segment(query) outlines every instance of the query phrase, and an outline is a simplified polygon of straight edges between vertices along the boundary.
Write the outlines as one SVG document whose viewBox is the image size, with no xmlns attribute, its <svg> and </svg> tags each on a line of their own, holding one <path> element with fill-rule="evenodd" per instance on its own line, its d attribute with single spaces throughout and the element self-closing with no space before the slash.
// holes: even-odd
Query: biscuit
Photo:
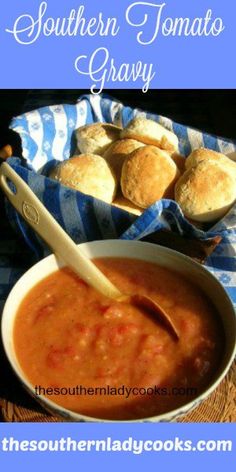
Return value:
<svg viewBox="0 0 236 472">
<path fill-rule="evenodd" d="M 127 156 L 132 152 L 141 147 L 145 145 L 140 142 L 132 139 L 123 139 L 117 141 L 109 146 L 103 157 L 104 157 L 114 172 L 118 181 L 120 181 L 122 168 L 124 162 Z"/>
<path fill-rule="evenodd" d="M 185 171 L 185 168 L 186 158 L 180 154 L 176 152 L 173 153 L 169 155 L 175 163 L 181 174 Z"/>
<path fill-rule="evenodd" d="M 138 216 L 142 215 L 143 209 L 135 205 L 130 201 L 124 197 L 120 192 L 116 197 L 114 201 L 113 200 L 113 205 L 130 213 L 132 213 Z"/>
<path fill-rule="evenodd" d="M 226 166 L 230 168 L 232 173 L 234 173 L 236 179 L 236 163 L 223 154 L 209 149 L 203 148 L 198 148 L 200 149 L 195 149 L 187 158 L 185 162 L 185 168 L 188 169 L 198 164 L 203 161 L 207 162 L 212 161 L 216 162 L 220 162 L 225 166 Z"/>
<path fill-rule="evenodd" d="M 111 203 L 115 197 L 116 193 L 117 183 L 115 176 L 107 163 L 101 156 L 92 155 L 88 154 L 84 155 L 82 155 L 71 158 L 61 163 L 54 168 L 50 174 L 50 177 L 58 181 L 62 184 L 71 188 L 109 203 Z"/>
<path fill-rule="evenodd" d="M 93 154 L 102 156 L 111 143 L 119 139 L 120 135 L 122 129 L 112 124 L 102 123 L 96 123 L 91 125 L 87 125 L 79 128 L 76 130 L 77 146 L 80 152 L 84 154 Z"/>
<path fill-rule="evenodd" d="M 132 152 L 126 159 L 122 167 L 121 184 L 123 195 L 133 203 L 142 208 L 146 208 L 153 204 L 156 201 L 162 198 L 172 198 L 174 193 L 174 184 L 179 176 L 179 172 L 176 165 L 167 152 L 164 151 L 154 146 L 144 146 Z"/>
<path fill-rule="evenodd" d="M 131 138 L 140 141 L 145 144 L 153 145 L 165 150 L 172 151 L 178 151 L 178 139 L 176 135 L 158 123 L 152 120 L 141 117 L 137 117 L 130 121 L 128 125 L 121 133 L 121 138 Z"/>
<path fill-rule="evenodd" d="M 175 188 L 175 200 L 180 206 L 186 217 L 194 221 L 205 222 L 211 222 L 222 218 L 233 204 L 236 198 L 236 187 L 234 177 L 227 167 L 220 162 L 210 160 L 208 161 L 203 161 L 194 167 L 189 168 L 180 178 L 177 182 Z"/>
</svg>

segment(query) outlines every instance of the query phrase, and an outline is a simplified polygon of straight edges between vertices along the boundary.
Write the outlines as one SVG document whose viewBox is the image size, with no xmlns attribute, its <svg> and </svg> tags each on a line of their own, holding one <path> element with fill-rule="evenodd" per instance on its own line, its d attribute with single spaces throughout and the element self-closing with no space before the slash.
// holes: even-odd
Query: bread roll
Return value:
<svg viewBox="0 0 236 472">
<path fill-rule="evenodd" d="M 152 120 L 140 117 L 132 119 L 128 125 L 121 133 L 121 138 L 131 138 L 140 141 L 145 144 L 153 145 L 165 150 L 172 151 L 178 151 L 178 139 L 176 135 L 158 123 Z"/>
<path fill-rule="evenodd" d="M 180 154 L 176 152 L 170 154 L 170 156 L 175 163 L 181 174 L 185 171 L 185 166 L 186 158 Z"/>
<path fill-rule="evenodd" d="M 116 197 L 114 201 L 113 200 L 113 205 L 130 213 L 132 213 L 138 216 L 139 216 L 142 214 L 143 210 L 139 207 L 135 205 L 130 201 L 124 197 L 120 192 Z"/>
<path fill-rule="evenodd" d="M 236 191 L 235 180 L 229 169 L 219 162 L 209 160 L 200 162 L 197 166 L 189 168 L 180 178 L 176 184 L 175 189 L 175 199 L 182 209 L 185 215 L 193 221 L 206 222 L 211 222 L 222 218 L 232 205 L 236 198 Z"/>
<path fill-rule="evenodd" d="M 209 149 L 204 148 L 200 148 L 195 150 L 186 158 L 185 165 L 186 169 L 188 169 L 198 164 L 203 161 L 207 162 L 212 161 L 217 162 L 221 162 L 224 166 L 228 166 L 231 170 L 230 172 L 234 173 L 236 179 L 236 163 L 223 154 Z"/>
<path fill-rule="evenodd" d="M 121 185 L 123 195 L 133 203 L 142 208 L 146 208 L 153 204 L 157 200 L 163 198 L 172 198 L 174 193 L 174 184 L 179 175 L 177 167 L 167 152 L 153 146 L 144 146 L 132 152 L 126 159 L 122 168 Z"/>
<path fill-rule="evenodd" d="M 97 124 L 88 125 L 81 127 L 76 130 L 77 146 L 81 153 L 88 154 L 93 154 L 102 156 L 111 143 L 119 139 L 120 135 L 122 129 L 114 125 L 105 123 L 95 123 Z"/>
<path fill-rule="evenodd" d="M 122 168 L 124 161 L 128 155 L 136 149 L 137 149 L 145 145 L 140 142 L 132 139 L 123 139 L 117 141 L 110 146 L 103 156 L 106 160 L 114 172 L 118 181 L 120 181 Z"/>
<path fill-rule="evenodd" d="M 71 188 L 82 192 L 109 203 L 111 203 L 115 197 L 117 185 L 116 179 L 112 171 L 106 161 L 100 156 L 87 154 L 85 155 L 81 154 L 80 156 L 76 156 L 61 163 L 54 168 L 50 174 L 50 177 L 56 179 L 62 184 Z"/>
</svg>

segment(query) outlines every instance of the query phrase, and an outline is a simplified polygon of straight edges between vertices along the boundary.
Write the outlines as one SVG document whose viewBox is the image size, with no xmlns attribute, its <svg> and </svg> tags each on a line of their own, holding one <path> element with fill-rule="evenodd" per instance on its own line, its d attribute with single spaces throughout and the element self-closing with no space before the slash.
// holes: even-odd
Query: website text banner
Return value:
<svg viewBox="0 0 236 472">
<path fill-rule="evenodd" d="M 0 29 L 0 47 L 2 62 L 0 81 L 0 88 L 86 88 L 98 93 L 107 88 L 134 88 L 146 90 L 157 88 L 234 88 L 236 82 L 234 53 L 236 4 L 235 0 L 208 0 L 202 1 L 176 0 L 154 0 L 144 1 L 122 0 L 116 1 L 96 0 L 9 0 L 1 4 Z"/>
<path fill-rule="evenodd" d="M 68 423 L 50 424 L 25 424 L 0 424 L 0 461 L 2 470 L 16 470 L 20 467 L 23 471 L 56 470 L 74 470 L 74 467 L 86 467 L 86 470 L 98 470 L 109 471 L 111 466 L 114 471 L 124 466 L 126 471 L 128 466 L 142 471 L 146 467 L 153 469 L 154 465 L 166 471 L 173 470 L 189 470 L 193 471 L 206 470 L 220 471 L 231 468 L 235 458 L 235 442 L 236 424 L 121 424 L 115 423 L 105 424 L 72 424 Z"/>
</svg>

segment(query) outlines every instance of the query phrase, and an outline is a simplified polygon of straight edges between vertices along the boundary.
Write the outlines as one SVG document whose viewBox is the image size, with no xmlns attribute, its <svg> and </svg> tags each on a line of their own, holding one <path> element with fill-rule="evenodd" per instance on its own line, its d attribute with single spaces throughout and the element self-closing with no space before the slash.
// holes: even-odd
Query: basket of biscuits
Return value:
<svg viewBox="0 0 236 472">
<path fill-rule="evenodd" d="M 236 143 L 209 135 L 173 122 L 169 119 L 125 106 L 121 103 L 106 96 L 85 95 L 79 98 L 76 104 L 44 107 L 12 119 L 11 128 L 21 136 L 24 161 L 14 157 L 7 161 L 28 184 L 66 231 L 77 243 L 101 239 L 144 239 L 163 232 L 199 242 L 222 241 L 207 260 L 207 264 L 221 281 L 232 288 L 236 284 L 233 279 L 235 263 L 233 246 L 236 232 L 236 164 L 233 159 L 236 148 Z M 7 210 L 10 221 L 40 257 L 48 253 L 44 244 L 18 215 L 9 204 Z"/>
</svg>

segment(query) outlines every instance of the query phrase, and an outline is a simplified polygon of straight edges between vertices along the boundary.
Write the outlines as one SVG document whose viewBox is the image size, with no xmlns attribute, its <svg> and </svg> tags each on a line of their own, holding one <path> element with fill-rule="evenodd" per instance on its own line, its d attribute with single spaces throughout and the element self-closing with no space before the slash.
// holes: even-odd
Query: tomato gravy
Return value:
<svg viewBox="0 0 236 472">
<path fill-rule="evenodd" d="M 14 342 L 16 354 L 22 368 L 32 385 L 52 389 L 53 394 L 47 395 L 49 399 L 66 408 L 92 417 L 116 420 L 128 420 L 149 417 L 172 410 L 190 401 L 204 390 L 217 370 L 224 348 L 223 329 L 215 307 L 200 289 L 178 273 L 151 263 L 133 259 L 119 258 L 103 258 L 94 260 L 96 264 L 122 292 L 130 294 L 138 293 L 147 295 L 160 304 L 172 318 L 180 334 L 180 340 L 176 342 L 163 325 L 157 320 L 140 308 L 128 304 L 115 302 L 105 297 L 89 286 L 67 268 L 56 271 L 37 284 L 27 295 L 21 304 L 16 317 L 14 329 Z M 65 394 L 66 390 L 78 386 L 86 388 L 98 393 Z M 114 392 L 122 387 L 133 388 L 133 393 L 122 395 Z M 103 393 L 108 386 L 111 393 Z"/>
</svg>

